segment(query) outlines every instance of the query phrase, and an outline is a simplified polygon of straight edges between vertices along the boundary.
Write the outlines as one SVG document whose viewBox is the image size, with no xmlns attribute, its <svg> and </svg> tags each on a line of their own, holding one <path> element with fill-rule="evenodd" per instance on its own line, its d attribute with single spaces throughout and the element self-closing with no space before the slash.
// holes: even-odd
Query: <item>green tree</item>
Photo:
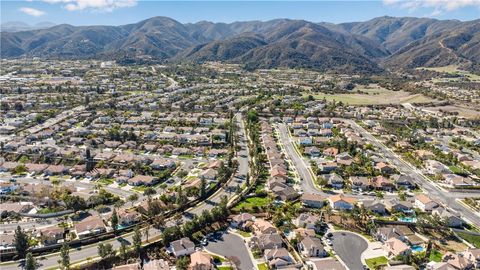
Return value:
<svg viewBox="0 0 480 270">
<path fill-rule="evenodd" d="M 112 228 L 113 228 L 114 234 L 117 234 L 119 220 L 117 212 L 115 208 L 114 208 L 112 212 L 112 215 L 110 220 Z"/>
<path fill-rule="evenodd" d="M 62 270 L 68 270 L 70 267 L 70 260 L 69 249 L 69 245 L 65 242 L 64 242 L 60 250 L 60 259 L 57 261 L 59 265 Z"/>
<path fill-rule="evenodd" d="M 200 191 L 200 197 L 202 197 L 203 198 L 206 194 L 206 181 L 202 176 L 201 180 Z"/>
<path fill-rule="evenodd" d="M 115 252 L 113 249 L 113 248 L 112 244 L 108 243 L 105 244 L 101 243 L 98 246 L 98 255 L 100 256 L 102 264 L 104 267 L 108 266 L 111 259 L 115 256 Z"/>
<path fill-rule="evenodd" d="M 39 265 L 31 253 L 28 253 L 26 256 L 25 265 L 24 269 L 27 270 L 34 270 L 38 269 Z"/>
<path fill-rule="evenodd" d="M 137 199 L 138 201 L 139 196 L 137 194 L 133 194 L 128 197 L 128 202 L 129 200 L 132 204 L 133 206 L 133 201 L 134 203 Z"/>
<path fill-rule="evenodd" d="M 29 238 L 27 234 L 22 230 L 20 226 L 17 226 L 17 229 L 15 230 L 14 241 L 15 248 L 17 252 L 17 254 L 21 257 L 19 258 L 24 258 L 25 255 L 27 250 L 29 249 Z"/>
<path fill-rule="evenodd" d="M 181 270 L 187 270 L 190 262 L 189 261 L 189 257 L 187 256 L 183 256 L 185 257 L 180 257 L 176 262 L 176 269 Z"/>
<path fill-rule="evenodd" d="M 64 201 L 67 207 L 68 208 L 73 209 L 75 212 L 86 209 L 87 208 L 86 201 L 82 198 L 78 196 L 67 196 Z"/>
<path fill-rule="evenodd" d="M 139 257 L 140 257 L 141 251 L 141 243 L 142 245 L 141 234 L 138 225 L 137 225 L 134 230 L 133 240 L 133 244 L 136 256 Z"/>
<path fill-rule="evenodd" d="M 124 263 L 126 263 L 128 259 L 127 246 L 125 242 L 126 241 L 121 241 L 121 244 L 119 252 L 120 252 L 120 257 Z"/>
<path fill-rule="evenodd" d="M 145 189 L 143 195 L 145 196 L 149 196 L 149 197 L 156 194 L 157 193 L 156 190 L 151 187 L 149 187 Z"/>
</svg>

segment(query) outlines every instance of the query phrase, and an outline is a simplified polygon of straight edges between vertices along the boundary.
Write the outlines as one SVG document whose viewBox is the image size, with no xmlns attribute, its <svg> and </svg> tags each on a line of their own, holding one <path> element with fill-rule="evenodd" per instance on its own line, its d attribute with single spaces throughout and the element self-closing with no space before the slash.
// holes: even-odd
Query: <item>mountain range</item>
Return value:
<svg viewBox="0 0 480 270">
<path fill-rule="evenodd" d="M 43 29 L 55 26 L 55 24 L 54 23 L 45 21 L 46 22 L 40 22 L 33 25 L 30 25 L 26 23 L 19 21 L 10 21 L 12 22 L 7 22 L 0 24 L 0 31 L 5 32 L 16 32 L 30 30 Z"/>
<path fill-rule="evenodd" d="M 480 20 L 463 22 L 455 20 L 440 20 L 425 18 L 401 17 L 380 17 L 368 21 L 337 24 L 308 22 L 303 20 L 278 19 L 264 22 L 256 21 L 225 23 L 202 22 L 183 24 L 167 17 L 154 17 L 137 23 L 118 26 L 74 26 L 63 24 L 44 29 L 13 32 L 1 32 L 1 58 L 30 57 L 39 57 L 61 59 L 80 59 L 87 58 L 110 59 L 136 59 L 148 57 L 156 60 L 168 62 L 189 62 L 222 61 L 243 64 L 247 69 L 282 67 L 309 68 L 357 73 L 367 72 L 374 73 L 390 70 L 409 69 L 419 67 L 435 67 L 455 64 L 469 70 L 480 71 Z"/>
</svg>

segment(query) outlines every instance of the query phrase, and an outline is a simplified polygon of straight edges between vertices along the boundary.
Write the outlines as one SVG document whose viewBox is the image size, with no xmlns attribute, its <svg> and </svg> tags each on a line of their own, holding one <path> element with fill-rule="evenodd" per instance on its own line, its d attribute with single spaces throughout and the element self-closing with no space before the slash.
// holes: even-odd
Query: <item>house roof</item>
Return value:
<svg viewBox="0 0 480 270">
<path fill-rule="evenodd" d="M 405 243 L 398 239 L 393 237 L 391 238 L 385 242 L 385 246 L 389 249 L 388 250 L 396 256 L 410 249 Z"/>
<path fill-rule="evenodd" d="M 313 265 L 314 265 L 316 270 L 347 270 L 347 268 L 341 263 L 335 259 L 333 258 L 324 258 L 326 259 L 314 260 L 316 261 L 311 261 Z"/>
<path fill-rule="evenodd" d="M 329 196 L 329 200 L 333 202 L 334 203 L 341 201 L 348 202 L 346 203 L 353 204 L 357 202 L 357 201 L 358 200 L 352 197 L 349 197 L 342 194 L 337 194 L 339 195 L 334 195 L 330 197 Z"/>
<path fill-rule="evenodd" d="M 200 251 L 196 251 L 190 255 L 191 262 L 190 263 L 190 267 L 193 268 L 196 266 L 201 265 L 211 265 L 211 262 L 213 259 L 211 255 L 205 252 Z"/>
<path fill-rule="evenodd" d="M 172 249 L 173 252 L 176 252 L 188 249 L 191 249 L 195 247 L 194 243 L 188 238 L 185 237 L 178 240 L 171 242 L 170 245 Z"/>
</svg>

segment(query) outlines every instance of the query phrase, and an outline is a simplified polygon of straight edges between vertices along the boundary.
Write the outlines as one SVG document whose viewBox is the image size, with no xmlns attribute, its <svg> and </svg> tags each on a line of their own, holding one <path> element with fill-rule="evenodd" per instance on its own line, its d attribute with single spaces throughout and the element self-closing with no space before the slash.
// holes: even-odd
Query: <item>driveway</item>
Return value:
<svg viewBox="0 0 480 270">
<path fill-rule="evenodd" d="M 240 262 L 239 269 L 244 270 L 250 270 L 255 269 L 243 238 L 235 234 L 229 233 L 228 232 L 223 235 L 222 239 L 214 241 L 210 241 L 205 248 L 207 251 L 227 257 L 236 257 Z"/>
<path fill-rule="evenodd" d="M 347 266 L 350 270 L 358 270 L 363 269 L 363 264 L 361 260 L 361 256 L 363 252 L 367 249 L 368 245 L 367 241 L 359 235 L 353 233 L 345 232 L 334 232 L 332 241 L 333 243 L 333 248 L 335 252 Z"/>
</svg>

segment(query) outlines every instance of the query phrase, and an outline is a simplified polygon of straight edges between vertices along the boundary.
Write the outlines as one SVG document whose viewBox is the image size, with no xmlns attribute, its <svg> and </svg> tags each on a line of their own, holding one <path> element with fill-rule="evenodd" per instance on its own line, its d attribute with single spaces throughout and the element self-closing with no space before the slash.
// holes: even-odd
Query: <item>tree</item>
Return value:
<svg viewBox="0 0 480 270">
<path fill-rule="evenodd" d="M 73 209 L 75 212 L 86 209 L 87 208 L 86 201 L 82 198 L 78 196 L 67 196 L 64 201 L 67 207 L 68 208 Z"/>
<path fill-rule="evenodd" d="M 38 269 L 39 265 L 31 253 L 28 253 L 26 256 L 25 266 L 24 269 L 27 270 L 34 270 Z"/>
<path fill-rule="evenodd" d="M 107 266 L 109 263 L 110 259 L 114 257 L 115 256 L 115 252 L 113 249 L 113 248 L 112 244 L 108 243 L 105 244 L 101 243 L 98 246 L 98 254 L 101 258 L 101 261 L 104 266 Z"/>
<path fill-rule="evenodd" d="M 133 202 L 135 202 L 139 198 L 137 194 L 133 194 L 128 197 L 128 202 L 129 200 L 132 204 L 133 206 Z"/>
<path fill-rule="evenodd" d="M 149 187 L 145 189 L 143 195 L 146 196 L 150 197 L 150 196 L 155 194 L 157 193 L 156 190 L 151 187 Z"/>
<path fill-rule="evenodd" d="M 66 270 L 68 270 L 70 267 L 70 262 L 69 249 L 69 245 L 65 242 L 64 242 L 60 250 L 60 259 L 57 261 L 61 269 Z"/>
<path fill-rule="evenodd" d="M 185 257 L 180 257 L 176 262 L 176 269 L 181 270 L 187 270 L 190 262 L 189 261 L 189 257 L 187 256 L 183 256 Z"/>
<path fill-rule="evenodd" d="M 140 257 L 141 251 L 141 243 L 142 245 L 141 234 L 138 225 L 137 225 L 134 230 L 133 240 L 133 244 L 136 256 Z"/>
<path fill-rule="evenodd" d="M 120 252 L 120 256 L 124 263 L 126 263 L 128 259 L 127 249 L 127 245 L 126 245 L 125 241 L 121 241 Z"/>
<path fill-rule="evenodd" d="M 146 242 L 149 242 L 149 237 L 150 223 L 147 223 L 147 224 L 144 230 L 144 235 L 146 239 Z"/>
<path fill-rule="evenodd" d="M 15 231 L 14 240 L 15 248 L 17 252 L 17 254 L 21 257 L 19 258 L 24 258 L 25 254 L 29 247 L 29 239 L 27 234 L 22 230 L 20 226 L 17 226 L 17 228 Z"/>
<path fill-rule="evenodd" d="M 112 228 L 113 228 L 114 234 L 118 233 L 117 232 L 119 219 L 118 218 L 117 212 L 115 208 L 114 208 L 112 212 L 112 215 L 110 220 Z"/>
<path fill-rule="evenodd" d="M 200 191 L 200 197 L 203 198 L 205 196 L 206 192 L 206 181 L 202 176 L 201 180 Z"/>
</svg>

